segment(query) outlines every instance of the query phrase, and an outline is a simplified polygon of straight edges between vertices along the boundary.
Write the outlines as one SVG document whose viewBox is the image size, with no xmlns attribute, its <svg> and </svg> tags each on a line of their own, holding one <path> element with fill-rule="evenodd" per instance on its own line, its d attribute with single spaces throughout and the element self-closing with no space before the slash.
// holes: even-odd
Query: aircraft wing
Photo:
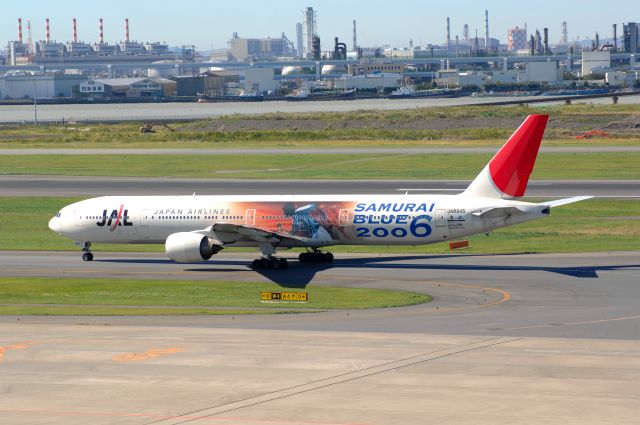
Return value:
<svg viewBox="0 0 640 425">
<path fill-rule="evenodd" d="M 592 196 L 578 196 L 574 197 L 562 199 L 561 199 L 553 201 L 544 202 L 539 205 L 544 205 L 548 206 L 552 208 L 555 207 L 569 204 L 585 200 L 591 199 L 594 197 Z"/>
<path fill-rule="evenodd" d="M 236 242 L 242 239 L 249 239 L 261 243 L 271 243 L 274 241 L 289 241 L 295 244 L 306 243 L 309 239 L 293 235 L 283 232 L 275 232 L 257 227 L 227 223 L 217 223 L 209 228 L 198 232 L 199 233 L 210 235 L 224 243 Z"/>
</svg>

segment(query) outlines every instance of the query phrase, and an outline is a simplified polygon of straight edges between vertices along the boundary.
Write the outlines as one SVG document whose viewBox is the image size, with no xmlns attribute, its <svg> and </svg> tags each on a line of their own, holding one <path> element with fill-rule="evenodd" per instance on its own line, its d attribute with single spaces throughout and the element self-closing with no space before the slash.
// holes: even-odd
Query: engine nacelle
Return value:
<svg viewBox="0 0 640 425">
<path fill-rule="evenodd" d="M 221 242 L 200 234 L 188 232 L 172 233 L 167 239 L 165 245 L 165 249 L 168 257 L 177 262 L 188 263 L 192 263 L 210 259 L 215 254 L 224 249 Z"/>
</svg>

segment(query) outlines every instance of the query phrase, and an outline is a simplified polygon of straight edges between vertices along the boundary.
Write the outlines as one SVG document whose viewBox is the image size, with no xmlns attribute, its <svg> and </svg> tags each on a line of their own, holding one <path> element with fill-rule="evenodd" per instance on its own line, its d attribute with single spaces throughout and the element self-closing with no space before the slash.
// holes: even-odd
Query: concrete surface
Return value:
<svg viewBox="0 0 640 425">
<path fill-rule="evenodd" d="M 178 120 L 201 119 L 234 114 L 257 114 L 273 112 L 338 112 L 362 110 L 394 110 L 433 107 L 476 105 L 495 102 L 496 98 L 465 98 L 407 99 L 396 100 L 384 99 L 371 99 L 347 101 L 307 102 L 288 102 L 284 101 L 231 103 L 168 103 L 146 104 L 38 105 L 37 111 L 40 122 L 53 121 L 99 121 L 103 122 L 153 120 Z M 34 119 L 33 105 L 8 106 L 3 104 L 0 108 L 0 122 L 28 122 Z M 592 104 L 612 104 L 611 98 L 580 100 L 573 104 L 587 103 Z M 619 104 L 640 104 L 640 96 L 629 96 L 619 98 Z M 525 97 L 500 98 L 499 101 L 526 101 Z M 563 104 L 564 102 L 552 101 L 544 104 Z"/>
<path fill-rule="evenodd" d="M 594 340 L 368 333 L 263 331 L 174 327 L 127 327 L 72 325 L 35 325 L 15 323 L 0 325 L 0 354 L 0 422 L 8 424 L 180 424 L 189 423 L 301 425 L 462 424 L 637 424 L 640 399 L 640 341 L 598 341 Z"/>
<path fill-rule="evenodd" d="M 350 181 L 328 180 L 257 180 L 219 179 L 100 177 L 34 176 L 14 176 L 0 175 L 0 196 L 85 196 L 90 197 L 108 195 L 180 195 L 196 193 L 200 195 L 257 194 L 396 194 L 408 189 L 440 194 L 453 194 L 462 192 L 471 182 L 460 180 L 354 180 Z M 633 180 L 538 180 L 529 182 L 527 189 L 527 197 L 567 197 L 581 195 L 590 195 L 599 197 L 640 198 L 640 182 Z"/>
</svg>

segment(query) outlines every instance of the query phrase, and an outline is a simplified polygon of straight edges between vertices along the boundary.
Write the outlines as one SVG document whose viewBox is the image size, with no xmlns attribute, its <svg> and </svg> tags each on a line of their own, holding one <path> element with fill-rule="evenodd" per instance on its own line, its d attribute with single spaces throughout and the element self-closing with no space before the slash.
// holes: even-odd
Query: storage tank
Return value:
<svg viewBox="0 0 640 425">
<path fill-rule="evenodd" d="M 294 75 L 303 73 L 304 69 L 302 66 L 286 66 L 282 68 L 282 76 Z"/>
<path fill-rule="evenodd" d="M 324 75 L 328 75 L 343 74 L 347 73 L 347 66 L 343 65 L 339 65 L 329 64 L 327 65 L 323 65 L 322 67 L 321 74 Z"/>
</svg>

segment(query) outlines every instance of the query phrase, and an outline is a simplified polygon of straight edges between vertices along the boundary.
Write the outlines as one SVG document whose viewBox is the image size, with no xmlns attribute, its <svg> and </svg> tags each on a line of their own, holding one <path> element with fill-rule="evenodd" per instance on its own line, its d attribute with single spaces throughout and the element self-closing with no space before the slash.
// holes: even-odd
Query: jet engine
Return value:
<svg viewBox="0 0 640 425">
<path fill-rule="evenodd" d="M 210 238 L 201 234 L 185 232 L 171 234 L 167 239 L 165 245 L 165 249 L 168 257 L 176 262 L 189 263 L 198 262 L 209 259 L 224 248 L 221 242 Z"/>
</svg>

